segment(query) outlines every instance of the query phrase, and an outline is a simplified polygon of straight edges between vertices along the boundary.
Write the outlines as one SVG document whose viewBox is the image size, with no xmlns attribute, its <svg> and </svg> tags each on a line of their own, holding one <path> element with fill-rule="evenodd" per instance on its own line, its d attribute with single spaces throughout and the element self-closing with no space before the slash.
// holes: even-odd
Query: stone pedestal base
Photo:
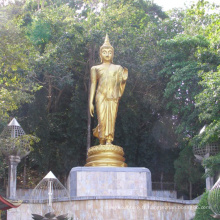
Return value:
<svg viewBox="0 0 220 220">
<path fill-rule="evenodd" d="M 87 162 L 85 166 L 102 167 L 109 167 L 107 166 L 114 167 L 127 167 L 127 164 L 123 162 L 125 161 L 123 148 L 115 145 L 98 145 L 91 147 L 88 151 L 88 157 L 86 162 Z"/>
<path fill-rule="evenodd" d="M 70 172 L 68 182 L 68 186 L 70 193 L 70 197 L 93 196 L 151 196 L 152 190 L 151 174 L 148 168 L 136 168 L 102 167 L 74 167 Z"/>
</svg>

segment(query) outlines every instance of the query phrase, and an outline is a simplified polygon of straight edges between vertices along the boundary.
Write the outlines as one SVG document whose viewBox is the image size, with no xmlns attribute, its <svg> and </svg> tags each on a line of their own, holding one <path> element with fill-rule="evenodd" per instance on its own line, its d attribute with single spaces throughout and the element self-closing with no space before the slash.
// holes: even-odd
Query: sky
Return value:
<svg viewBox="0 0 220 220">
<path fill-rule="evenodd" d="M 162 7 L 164 8 L 162 9 L 166 11 L 171 9 L 174 8 L 181 7 L 185 7 L 184 6 L 185 3 L 188 7 L 189 6 L 194 2 L 197 2 L 197 0 L 196 1 L 190 0 L 153 0 L 153 2 Z M 220 0 L 207 0 L 211 3 L 219 4 L 220 6 Z"/>
<path fill-rule="evenodd" d="M 197 2 L 199 0 L 153 0 L 151 1 L 162 7 L 164 11 L 165 11 L 169 10 L 173 8 L 184 7 L 184 5 L 190 6 L 193 2 Z M 219 4 L 220 6 L 220 0 L 206 0 L 209 1 L 211 3 Z M 0 0 L 0 3 L 5 2 L 9 1 L 7 0 Z"/>
</svg>

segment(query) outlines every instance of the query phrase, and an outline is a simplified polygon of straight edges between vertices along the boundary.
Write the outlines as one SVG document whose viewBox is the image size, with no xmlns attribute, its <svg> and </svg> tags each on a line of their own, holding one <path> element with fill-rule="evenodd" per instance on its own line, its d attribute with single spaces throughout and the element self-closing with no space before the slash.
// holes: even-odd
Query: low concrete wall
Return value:
<svg viewBox="0 0 220 220">
<path fill-rule="evenodd" d="M 177 191 L 165 190 L 152 190 L 152 196 L 155 197 L 168 198 L 177 199 Z"/>
<path fill-rule="evenodd" d="M 166 198 L 177 199 L 177 193 L 176 191 L 166 190 L 152 190 L 152 196 L 155 197 Z M 16 196 L 17 199 L 19 200 L 23 200 L 25 201 L 30 199 L 30 196 L 33 189 L 17 189 Z"/>
<path fill-rule="evenodd" d="M 68 216 L 74 220 L 145 220 L 189 220 L 193 219 L 197 205 L 198 201 L 185 201 L 166 199 L 151 197 L 103 197 L 76 197 L 71 198 L 71 201 L 58 202 L 54 205 L 56 206 L 56 210 L 60 210 L 59 214 L 63 214 L 68 213 Z M 8 210 L 8 220 L 32 220 L 31 213 L 31 208 L 37 214 L 43 214 L 40 211 L 42 205 L 33 205 L 26 203 L 28 204 L 22 204 L 19 208 L 15 209 Z"/>
<path fill-rule="evenodd" d="M 16 194 L 16 198 L 19 200 L 29 200 L 30 198 L 31 192 L 32 194 L 33 189 L 17 189 Z"/>
</svg>

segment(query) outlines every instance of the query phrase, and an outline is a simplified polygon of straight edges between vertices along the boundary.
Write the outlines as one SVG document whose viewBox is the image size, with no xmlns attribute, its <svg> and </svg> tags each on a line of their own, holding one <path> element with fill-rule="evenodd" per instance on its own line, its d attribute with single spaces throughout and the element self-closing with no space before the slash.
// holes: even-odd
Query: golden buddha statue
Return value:
<svg viewBox="0 0 220 220">
<path fill-rule="evenodd" d="M 109 41 L 108 35 L 107 34 L 104 43 L 100 48 L 100 52 L 101 64 L 91 68 L 91 84 L 89 102 L 89 107 L 92 118 L 94 114 L 94 107 L 93 102 L 95 96 L 96 109 L 98 121 L 98 125 L 93 131 L 93 135 L 99 139 L 100 145 L 91 147 L 88 152 L 87 164 L 84 166 L 106 166 L 123 167 L 127 166 L 124 162 L 124 153 L 122 148 L 118 146 L 113 145 L 112 142 L 114 139 L 115 125 L 117 114 L 119 102 L 120 99 L 123 94 L 128 76 L 128 70 L 119 65 L 112 64 L 114 53 L 114 49 L 111 45 Z"/>
<path fill-rule="evenodd" d="M 98 120 L 98 125 L 93 131 L 93 135 L 99 139 L 101 145 L 106 144 L 111 144 L 114 139 L 114 135 L 116 118 L 119 104 L 119 100 L 123 94 L 128 76 L 128 70 L 119 65 L 112 64 L 114 53 L 114 49 L 111 45 L 109 41 L 108 35 L 106 35 L 105 41 L 100 50 L 100 56 L 102 64 L 95 66 L 91 67 L 91 78 L 90 101 L 90 105 L 89 103 L 91 117 L 93 117 L 94 111 L 93 99 L 96 91 L 96 95 L 95 99 L 96 103 L 96 108 Z M 97 91 L 96 89 L 97 81 L 98 82 Z"/>
</svg>

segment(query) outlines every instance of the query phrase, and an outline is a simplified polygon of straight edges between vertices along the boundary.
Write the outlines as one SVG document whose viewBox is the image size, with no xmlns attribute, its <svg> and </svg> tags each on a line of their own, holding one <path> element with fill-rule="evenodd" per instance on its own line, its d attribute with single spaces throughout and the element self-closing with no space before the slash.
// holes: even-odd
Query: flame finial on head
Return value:
<svg viewBox="0 0 220 220">
<path fill-rule="evenodd" d="M 104 48 L 111 48 L 114 52 L 114 49 L 111 45 L 109 39 L 108 34 L 106 34 L 105 40 L 103 45 L 100 47 L 100 51 Z"/>
<path fill-rule="evenodd" d="M 103 46 L 111 46 L 109 39 L 109 37 L 107 33 L 105 39 Z"/>
</svg>

